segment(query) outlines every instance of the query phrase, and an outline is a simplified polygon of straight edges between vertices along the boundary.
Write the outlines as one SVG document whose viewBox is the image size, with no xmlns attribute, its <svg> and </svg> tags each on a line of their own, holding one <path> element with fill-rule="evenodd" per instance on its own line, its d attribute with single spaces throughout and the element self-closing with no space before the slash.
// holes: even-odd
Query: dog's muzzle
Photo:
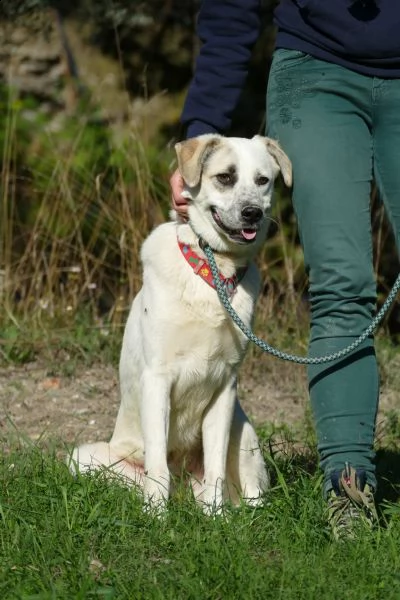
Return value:
<svg viewBox="0 0 400 600">
<path fill-rule="evenodd" d="M 256 238 L 260 223 L 264 215 L 262 210 L 258 206 L 250 205 L 246 205 L 241 209 L 242 226 L 236 229 L 229 227 L 224 223 L 215 207 L 211 207 L 211 213 L 216 224 L 230 239 L 236 243 L 245 244 L 254 242 Z"/>
</svg>

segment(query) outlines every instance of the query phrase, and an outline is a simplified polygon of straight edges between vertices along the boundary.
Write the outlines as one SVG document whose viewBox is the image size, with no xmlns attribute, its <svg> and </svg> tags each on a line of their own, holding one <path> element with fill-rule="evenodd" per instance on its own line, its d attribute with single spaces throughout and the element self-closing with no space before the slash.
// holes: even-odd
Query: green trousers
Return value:
<svg viewBox="0 0 400 600">
<path fill-rule="evenodd" d="M 374 178 L 391 221 L 398 245 L 400 228 L 400 80 L 381 79 L 362 75 L 297 51 L 280 49 L 275 52 L 270 72 L 267 96 L 267 135 L 278 140 L 293 163 L 293 198 L 309 281 L 309 294 L 311 315 L 310 356 L 324 355 L 342 349 L 358 337 L 370 323 L 375 311 L 376 289 L 373 267 L 370 203 L 371 182 Z M 376 488 L 373 445 L 379 392 L 379 377 L 372 337 L 346 359 L 318 366 L 311 366 L 308 371 L 310 395 L 317 433 L 320 462 L 325 475 L 325 493 L 330 489 L 330 473 L 343 469 L 345 462 L 366 471 L 368 482 Z"/>
</svg>

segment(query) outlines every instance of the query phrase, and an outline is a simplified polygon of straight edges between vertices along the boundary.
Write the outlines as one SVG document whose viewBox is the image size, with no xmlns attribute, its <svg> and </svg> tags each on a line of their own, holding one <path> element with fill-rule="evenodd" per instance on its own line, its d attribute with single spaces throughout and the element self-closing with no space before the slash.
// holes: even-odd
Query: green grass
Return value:
<svg viewBox="0 0 400 600">
<path fill-rule="evenodd" d="M 319 473 L 315 468 L 315 454 L 313 450 L 284 457 L 272 466 L 273 485 L 263 508 L 228 510 L 224 518 L 205 518 L 185 492 L 172 501 L 164 518 L 154 518 L 144 512 L 140 495 L 116 484 L 107 483 L 102 476 L 72 478 L 64 464 L 59 450 L 40 447 L 21 441 L 3 449 L 0 470 L 0 597 L 4 599 L 84 599 L 88 598 L 149 599 L 250 599 L 269 598 L 291 600 L 328 599 L 396 599 L 400 597 L 400 506 L 386 502 L 382 509 L 382 528 L 354 542 L 333 543 L 326 532 Z M 399 454 L 394 454 L 390 460 L 398 462 Z M 391 486 L 393 494 L 400 488 Z"/>
</svg>

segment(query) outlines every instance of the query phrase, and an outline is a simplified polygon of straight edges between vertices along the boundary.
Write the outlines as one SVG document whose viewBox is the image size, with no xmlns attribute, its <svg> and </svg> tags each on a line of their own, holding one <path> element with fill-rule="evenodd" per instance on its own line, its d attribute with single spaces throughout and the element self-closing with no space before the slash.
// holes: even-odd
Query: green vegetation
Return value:
<svg viewBox="0 0 400 600">
<path fill-rule="evenodd" d="M 22 440 L 1 455 L 0 474 L 2 494 L 0 504 L 0 594 L 3 599 L 81 599 L 96 598 L 137 599 L 251 599 L 268 598 L 294 600 L 315 598 L 356 600 L 397 599 L 400 594 L 400 508 L 389 502 L 383 507 L 381 529 L 357 541 L 337 544 L 332 542 L 326 532 L 319 478 L 315 471 L 315 454 L 312 450 L 279 458 L 272 464 L 273 486 L 263 508 L 228 510 L 223 518 L 208 518 L 201 513 L 184 489 L 172 502 L 164 518 L 154 518 L 144 512 L 140 496 L 134 491 L 106 482 L 102 476 L 73 478 L 51 448 L 39 448 Z"/>
</svg>

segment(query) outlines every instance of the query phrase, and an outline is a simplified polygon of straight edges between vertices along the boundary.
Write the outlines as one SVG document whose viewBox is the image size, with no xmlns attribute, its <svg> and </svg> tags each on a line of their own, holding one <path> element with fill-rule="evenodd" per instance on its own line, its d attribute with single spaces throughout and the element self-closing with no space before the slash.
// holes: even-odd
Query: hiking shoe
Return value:
<svg viewBox="0 0 400 600">
<path fill-rule="evenodd" d="M 346 462 L 345 468 L 342 472 L 338 471 L 333 473 L 331 477 L 332 488 L 329 493 L 328 500 L 328 521 L 331 527 L 333 535 L 336 540 L 349 539 L 355 539 L 358 530 L 364 526 L 372 529 L 373 525 L 377 522 L 377 515 L 374 500 L 373 488 L 366 482 L 366 475 L 364 470 L 356 470 Z"/>
</svg>

